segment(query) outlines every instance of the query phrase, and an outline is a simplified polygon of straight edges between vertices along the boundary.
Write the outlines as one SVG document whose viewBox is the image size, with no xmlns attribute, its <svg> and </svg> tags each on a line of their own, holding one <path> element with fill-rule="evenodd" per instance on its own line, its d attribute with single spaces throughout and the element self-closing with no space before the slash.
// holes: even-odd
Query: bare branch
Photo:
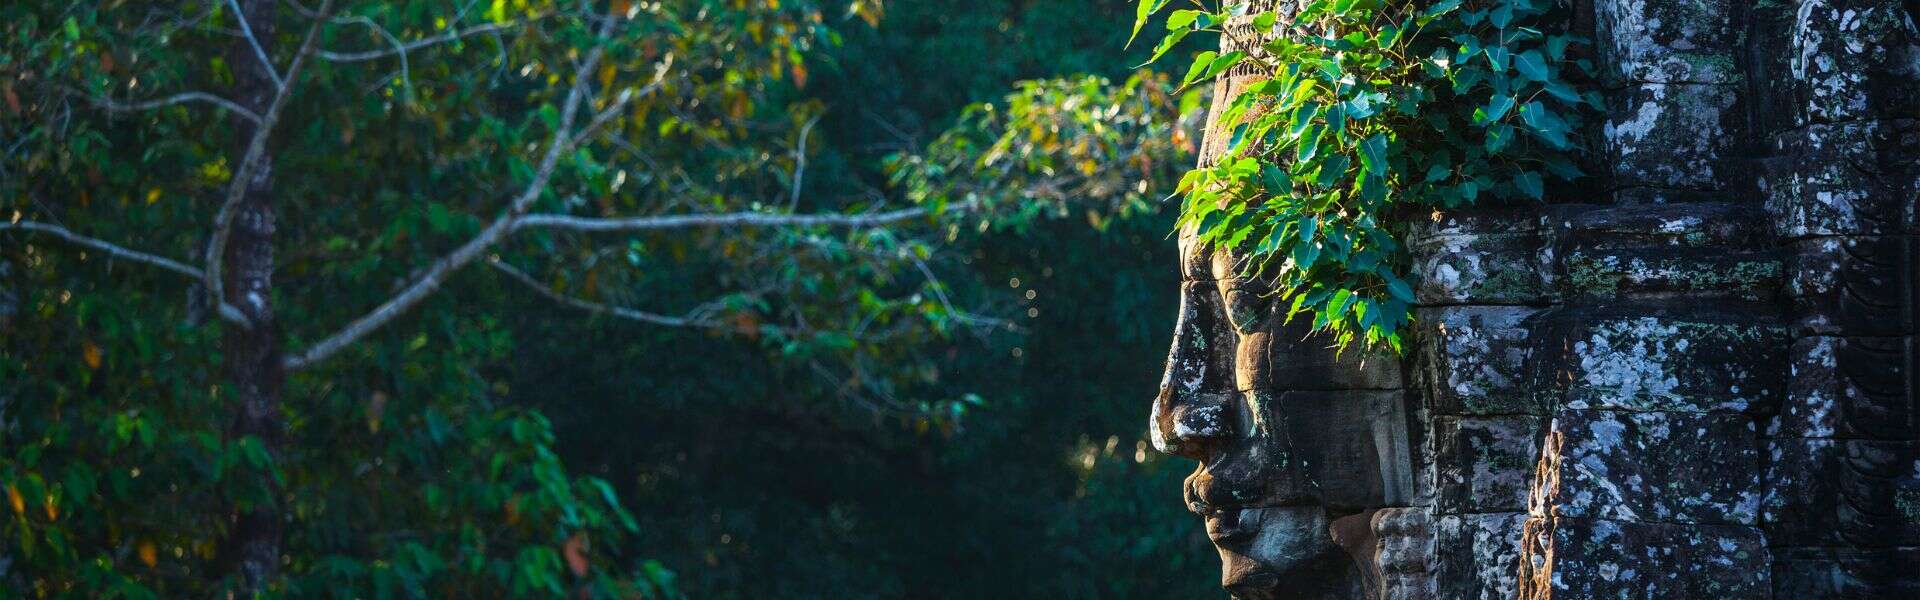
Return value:
<svg viewBox="0 0 1920 600">
<path fill-rule="evenodd" d="M 106 97 L 88 97 L 91 102 L 111 112 L 123 112 L 142 111 L 191 102 L 206 102 L 233 113 L 247 120 L 258 124 L 261 119 L 259 115 L 228 99 L 205 92 L 186 92 L 163 98 L 133 103 L 122 103 Z"/>
<path fill-rule="evenodd" d="M 674 327 L 725 328 L 726 324 L 690 314 L 678 317 L 608 305 L 561 294 L 502 261 L 492 259 L 491 265 L 516 281 L 534 290 L 548 299 L 567 306 L 593 313 L 664 326 Z"/>
<path fill-rule="evenodd" d="M 796 214 L 753 212 L 673 215 L 621 218 L 597 218 L 552 214 L 526 215 L 515 222 L 515 229 L 563 229 L 586 232 L 623 232 L 672 229 L 738 227 L 829 227 L 862 228 L 882 226 L 935 216 L 934 210 L 925 206 L 865 214 Z M 969 212 L 979 207 L 978 201 L 968 201 L 950 205 L 945 209 L 949 212 Z"/>
<path fill-rule="evenodd" d="M 278 74 L 270 59 L 252 29 L 247 16 L 236 0 L 227 0 L 228 5 L 234 12 L 241 31 L 260 62 L 262 67 L 278 88 L 284 90 L 287 84 L 285 79 Z"/>
<path fill-rule="evenodd" d="M 586 57 L 564 102 L 559 126 L 555 129 L 547 151 L 536 170 L 534 179 L 510 202 L 507 212 L 466 243 L 436 262 L 397 295 L 301 353 L 289 355 L 285 363 L 287 370 L 303 369 L 329 357 L 413 308 L 435 292 L 452 274 L 480 257 L 484 251 L 512 233 L 518 218 L 523 215 L 541 195 L 562 157 L 579 141 L 571 132 L 586 91 L 586 80 L 603 53 L 603 47 L 596 46 Z"/>
<path fill-rule="evenodd" d="M 363 25 L 373 30 L 388 41 L 393 47 L 393 54 L 398 55 L 403 86 L 411 100 L 412 88 L 410 77 L 410 68 L 408 56 L 405 46 L 396 36 L 370 18 L 362 16 L 354 16 L 334 20 Z M 324 59 L 326 54 L 326 50 L 322 50 L 317 53 Z"/>
<path fill-rule="evenodd" d="M 387 49 L 356 52 L 345 52 L 321 50 L 315 54 L 323 59 L 336 62 L 363 62 L 400 54 L 403 59 L 406 53 L 425 47 L 457 40 L 476 35 L 481 35 L 516 28 L 531 21 L 509 23 L 493 23 L 456 30 L 449 30 L 439 35 L 411 42 L 401 43 L 391 34 L 380 28 L 381 33 L 391 41 L 392 47 Z"/>
<path fill-rule="evenodd" d="M 797 142 L 793 150 L 793 157 L 796 165 L 792 174 L 788 205 L 788 210 L 792 211 L 797 207 L 802 191 L 807 162 L 806 146 L 811 132 L 820 120 L 822 116 L 816 115 L 805 124 L 799 133 Z"/>
<path fill-rule="evenodd" d="M 244 155 L 233 175 L 226 199 L 216 216 L 214 232 L 208 246 L 204 285 L 213 298 L 222 303 L 226 302 L 222 275 L 226 248 L 230 240 L 237 209 L 244 198 L 266 149 L 266 145 L 291 95 L 291 80 L 283 80 L 265 115 L 256 120 L 255 130 Z M 287 76 L 296 79 L 307 57 L 311 53 L 325 19 L 318 19 L 311 25 L 301 46 L 290 65 Z M 323 14 L 331 14 L 333 0 L 326 0 L 320 9 Z M 262 66 L 271 72 L 271 63 Z"/>
<path fill-rule="evenodd" d="M 911 261 L 926 280 L 927 286 L 944 309 L 958 321 L 982 330 L 990 330 L 1003 327 L 1018 331 L 1020 327 L 1002 319 L 984 316 L 958 309 L 951 301 L 945 290 L 947 286 L 935 273 L 925 261 L 910 253 L 902 252 L 902 256 Z"/>
<path fill-rule="evenodd" d="M 99 239 L 79 234 L 59 225 L 32 221 L 16 221 L 12 222 L 0 222 L 0 231 L 16 230 L 53 236 L 72 244 L 101 251 L 111 257 L 156 267 L 182 275 L 197 281 L 205 277 L 201 271 L 187 264 L 163 256 L 131 249 Z M 225 320 L 244 326 L 248 321 L 237 308 L 224 302 L 219 305 L 219 314 Z"/>
</svg>

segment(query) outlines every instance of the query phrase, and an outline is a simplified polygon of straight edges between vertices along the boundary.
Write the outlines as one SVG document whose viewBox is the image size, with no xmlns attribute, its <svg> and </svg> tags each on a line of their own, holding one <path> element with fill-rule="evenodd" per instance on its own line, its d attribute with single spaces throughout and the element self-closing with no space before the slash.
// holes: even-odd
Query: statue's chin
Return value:
<svg viewBox="0 0 1920 600">
<path fill-rule="evenodd" d="M 1235 598 L 1243 600 L 1320 597 L 1324 590 L 1340 587 L 1345 572 L 1342 555 L 1329 539 L 1327 512 L 1318 506 L 1223 509 L 1208 519 L 1208 532 L 1222 558 L 1222 585 Z"/>
</svg>

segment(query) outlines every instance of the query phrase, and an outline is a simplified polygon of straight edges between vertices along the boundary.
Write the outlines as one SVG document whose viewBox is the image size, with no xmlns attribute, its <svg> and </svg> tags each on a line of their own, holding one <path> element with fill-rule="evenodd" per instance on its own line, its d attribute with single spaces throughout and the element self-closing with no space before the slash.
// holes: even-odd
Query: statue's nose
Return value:
<svg viewBox="0 0 1920 600">
<path fill-rule="evenodd" d="M 1165 453 L 1203 460 L 1211 442 L 1227 437 L 1235 430 L 1233 403 L 1234 380 L 1229 372 L 1233 365 L 1231 331 L 1218 331 L 1224 324 L 1217 293 L 1200 284 L 1185 285 L 1175 336 L 1150 420 L 1151 438 L 1156 448 Z"/>
<path fill-rule="evenodd" d="M 1197 392 L 1183 393 L 1169 386 L 1163 386 L 1156 400 L 1151 427 L 1156 448 L 1165 453 L 1196 459 L 1206 459 L 1207 447 L 1213 442 L 1230 437 L 1235 428 L 1230 394 Z"/>
</svg>

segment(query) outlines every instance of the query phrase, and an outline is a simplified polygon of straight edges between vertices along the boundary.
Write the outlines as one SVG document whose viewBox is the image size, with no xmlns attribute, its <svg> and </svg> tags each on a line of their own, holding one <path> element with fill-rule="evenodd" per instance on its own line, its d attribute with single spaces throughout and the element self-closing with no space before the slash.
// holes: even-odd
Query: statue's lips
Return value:
<svg viewBox="0 0 1920 600">
<path fill-rule="evenodd" d="M 1230 572 L 1223 577 L 1222 585 L 1235 600 L 1260 600 L 1270 598 L 1277 598 L 1280 585 L 1279 575 L 1263 568 L 1251 568 L 1236 572 Z"/>
<path fill-rule="evenodd" d="M 1231 508 L 1214 511 L 1205 518 L 1209 538 L 1220 552 L 1222 563 L 1221 585 L 1237 600 L 1253 600 L 1275 597 L 1281 581 L 1280 573 L 1253 556 L 1253 546 L 1262 523 L 1253 508 Z"/>
</svg>

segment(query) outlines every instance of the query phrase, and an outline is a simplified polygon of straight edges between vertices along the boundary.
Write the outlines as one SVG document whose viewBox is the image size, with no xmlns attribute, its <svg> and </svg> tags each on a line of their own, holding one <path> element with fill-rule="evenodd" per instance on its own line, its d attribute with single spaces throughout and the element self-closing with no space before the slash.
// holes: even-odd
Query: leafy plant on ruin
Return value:
<svg viewBox="0 0 1920 600">
<path fill-rule="evenodd" d="M 1572 180 L 1583 176 L 1574 161 L 1583 111 L 1599 104 L 1596 94 L 1575 89 L 1568 70 L 1591 71 L 1588 62 L 1568 58 L 1576 37 L 1542 27 L 1558 8 L 1552 0 L 1313 0 L 1291 15 L 1249 9 L 1245 2 L 1207 3 L 1168 12 L 1155 60 L 1195 32 L 1225 35 L 1234 51 L 1198 53 L 1182 81 L 1183 87 L 1250 70 L 1264 79 L 1237 92 L 1216 117 L 1216 135 L 1227 135 L 1225 152 L 1183 176 L 1180 226 L 1193 226 L 1201 241 L 1242 251 L 1242 275 L 1273 281 L 1279 301 L 1289 303 L 1287 318 L 1306 315 L 1342 349 L 1358 342 L 1367 348 L 1400 350 L 1415 300 L 1401 216 L 1495 200 L 1542 200 L 1549 180 Z M 1168 0 L 1141 0 L 1134 35 L 1168 7 Z"/>
</svg>

